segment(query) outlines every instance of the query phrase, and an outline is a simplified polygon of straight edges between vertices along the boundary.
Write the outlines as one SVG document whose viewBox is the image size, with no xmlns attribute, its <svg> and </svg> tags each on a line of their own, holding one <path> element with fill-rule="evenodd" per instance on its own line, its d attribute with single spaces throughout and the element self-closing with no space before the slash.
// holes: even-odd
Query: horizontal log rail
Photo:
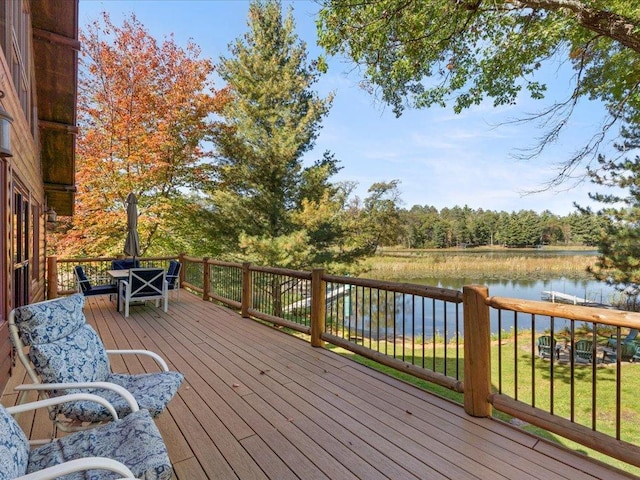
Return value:
<svg viewBox="0 0 640 480">
<path fill-rule="evenodd" d="M 250 271 L 268 273 L 278 275 L 286 276 L 299 279 L 311 280 L 312 274 L 311 272 L 306 272 L 289 269 L 273 267 L 267 267 L 257 266 L 249 264 L 248 267 Z"/>
<path fill-rule="evenodd" d="M 462 292 L 457 290 L 416 284 L 382 281 L 373 279 L 346 277 L 324 274 L 323 281 L 328 282 L 374 288 L 382 290 L 398 291 L 406 294 L 419 295 L 435 299 L 456 303 L 463 303 Z"/>
<path fill-rule="evenodd" d="M 640 455 L 640 449 L 637 445 L 615 439 L 610 436 L 575 423 L 559 416 L 550 414 L 542 410 L 530 406 L 505 395 L 494 394 L 489 397 L 491 402 L 495 408 L 514 417 L 569 439 L 587 447 L 601 452 L 630 464 L 637 466 Z"/>
<path fill-rule="evenodd" d="M 462 291 L 421 285 L 331 275 L 318 268 L 310 272 L 182 255 L 177 256 L 145 258 L 140 261 L 155 265 L 177 257 L 182 262 L 181 287 L 201 295 L 204 300 L 220 302 L 240 311 L 242 316 L 254 318 L 309 335 L 311 344 L 316 347 L 332 344 L 378 363 L 459 393 L 467 414 L 482 417 L 491 416 L 494 409 L 640 468 L 640 440 L 629 436 L 622 418 L 628 401 L 635 403 L 636 397 L 628 398 L 627 391 L 640 392 L 640 375 L 627 373 L 629 368 L 638 368 L 623 358 L 621 345 L 627 329 L 640 329 L 640 314 L 608 309 L 490 296 L 486 286 L 466 285 Z M 72 292 L 65 274 L 78 264 L 89 265 L 96 276 L 116 258 L 59 259 L 50 256 L 48 263 L 49 297 Z M 580 341 L 591 341 L 592 355 L 586 364 L 574 349 Z M 586 395 L 591 398 L 589 418 L 575 406 L 577 395 Z M 538 343 L 543 336 L 550 336 L 553 347 L 547 354 Z M 604 395 L 615 395 L 607 410 L 599 404 Z M 613 371 L 615 387 L 608 385 Z"/>
<path fill-rule="evenodd" d="M 588 322 L 619 327 L 634 328 L 640 328 L 640 313 L 593 307 L 545 302 L 540 301 L 516 299 L 505 297 L 487 297 L 486 304 L 492 308 L 545 316 L 562 318 L 570 320 Z"/>
</svg>

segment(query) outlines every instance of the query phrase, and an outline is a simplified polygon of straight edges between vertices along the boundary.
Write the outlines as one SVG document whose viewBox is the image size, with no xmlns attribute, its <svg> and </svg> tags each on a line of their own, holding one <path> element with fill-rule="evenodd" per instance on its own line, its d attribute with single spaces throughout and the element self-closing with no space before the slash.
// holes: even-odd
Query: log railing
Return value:
<svg viewBox="0 0 640 480">
<path fill-rule="evenodd" d="M 112 279 L 107 275 L 107 271 L 111 269 L 111 262 L 123 258 L 123 256 L 103 257 L 91 257 L 67 259 L 59 259 L 55 256 L 51 256 L 47 258 L 47 298 L 55 298 L 58 296 L 71 294 L 77 292 L 77 284 L 75 274 L 73 269 L 77 265 L 83 266 L 86 275 L 91 283 L 97 285 L 109 283 Z M 167 268 L 170 260 L 175 259 L 180 259 L 174 255 L 173 257 L 147 257 L 139 259 L 140 267 L 156 267 Z M 182 277 L 185 272 L 181 272 Z"/>
<path fill-rule="evenodd" d="M 487 418 L 494 409 L 636 466 L 640 468 L 640 442 L 634 422 L 624 422 L 625 415 L 636 415 L 637 394 L 640 390 L 640 367 L 624 357 L 624 337 L 629 330 L 640 329 L 640 314 L 606 309 L 489 296 L 488 288 L 476 285 L 465 286 L 462 291 L 427 286 L 330 275 L 319 269 L 307 272 L 179 255 L 182 265 L 181 286 L 201 295 L 204 300 L 221 302 L 240 311 L 243 317 L 252 317 L 310 335 L 310 342 L 317 347 L 330 343 L 382 364 L 456 392 L 467 414 Z M 49 263 L 49 296 L 73 292 L 72 265 L 84 264 L 97 281 L 108 267 L 112 258 L 59 260 L 51 256 Z M 165 265 L 172 256 L 140 259 L 146 265 Z M 537 340 L 543 336 L 551 337 L 554 343 L 546 352 L 539 349 Z M 577 355 L 577 344 L 591 341 L 592 351 Z"/>
<path fill-rule="evenodd" d="M 497 339 L 496 346 L 499 369 L 494 380 L 497 386 L 487 399 L 493 407 L 514 417 L 636 466 L 640 466 L 640 453 L 637 422 L 625 421 L 638 403 L 637 393 L 640 382 L 640 365 L 633 365 L 633 356 L 624 357 L 624 333 L 640 328 L 640 313 L 608 309 L 488 296 L 483 292 L 477 294 L 477 302 L 485 304 L 485 316 L 489 310 L 499 311 L 502 320 L 509 316 L 513 317 L 519 330 L 533 333 L 513 337 L 505 359 L 502 338 Z M 540 328 L 557 343 L 550 348 L 549 356 L 537 352 Z M 588 345 L 591 351 L 577 352 L 578 342 Z M 518 357 L 522 351 L 531 351 L 530 359 Z"/>
</svg>

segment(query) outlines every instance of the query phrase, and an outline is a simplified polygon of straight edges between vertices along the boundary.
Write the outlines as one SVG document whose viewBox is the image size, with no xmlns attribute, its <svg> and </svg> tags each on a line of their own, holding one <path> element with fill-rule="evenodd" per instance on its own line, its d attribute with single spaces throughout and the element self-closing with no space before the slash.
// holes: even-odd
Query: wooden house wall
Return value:
<svg viewBox="0 0 640 480">
<path fill-rule="evenodd" d="M 10 375 L 11 353 L 7 324 L 8 311 L 15 307 L 17 287 L 14 280 L 16 259 L 16 225 L 14 213 L 16 194 L 20 195 L 26 206 L 23 212 L 27 215 L 28 261 L 24 292 L 19 301 L 23 303 L 39 301 L 45 298 L 46 232 L 46 223 L 45 219 L 46 201 L 41 167 L 36 108 L 35 77 L 32 44 L 31 21 L 27 22 L 26 44 L 21 45 L 29 50 L 21 55 L 27 70 L 20 78 L 24 81 L 19 85 L 13 84 L 16 77 L 15 58 L 11 56 L 11 37 L 7 30 L 12 27 L 7 14 L 15 9 L 22 14 L 29 12 L 30 5 L 28 0 L 21 2 L 0 2 L 1 15 L 0 32 L 4 41 L 0 44 L 0 89 L 4 95 L 0 102 L 5 111 L 13 118 L 10 131 L 12 157 L 0 159 L 0 177 L 2 181 L 0 196 L 0 213 L 3 218 L 0 245 L 3 253 L 0 262 L 0 390 L 5 385 Z M 12 61 L 14 68 L 9 68 Z"/>
</svg>

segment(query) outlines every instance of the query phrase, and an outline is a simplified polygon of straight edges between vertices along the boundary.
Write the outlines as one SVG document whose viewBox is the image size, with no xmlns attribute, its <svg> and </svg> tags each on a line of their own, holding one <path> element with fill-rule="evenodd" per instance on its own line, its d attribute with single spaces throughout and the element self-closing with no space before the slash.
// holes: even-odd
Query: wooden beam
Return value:
<svg viewBox="0 0 640 480">
<path fill-rule="evenodd" d="M 81 51 L 81 43 L 77 39 L 71 38 L 49 31 L 38 28 L 33 28 L 32 30 L 34 38 L 37 38 L 54 44 L 59 45 L 67 46 L 77 51 Z"/>
<path fill-rule="evenodd" d="M 323 279 L 324 269 L 317 268 L 312 270 L 311 311 L 311 344 L 315 347 L 324 347 L 324 342 L 322 339 L 322 335 L 325 331 L 326 296 L 326 284 Z"/>
<path fill-rule="evenodd" d="M 488 400 L 491 390 L 491 371 L 490 318 L 489 308 L 484 301 L 488 296 L 488 287 L 481 285 L 463 286 L 464 329 L 464 407 L 467 414 L 478 417 L 491 417 L 491 405 Z"/>
<path fill-rule="evenodd" d="M 66 131 L 71 134 L 78 134 L 79 130 L 77 126 L 75 125 L 64 123 L 47 120 L 40 120 L 38 121 L 38 125 L 40 128 L 61 131 Z"/>
<path fill-rule="evenodd" d="M 48 183 L 44 183 L 44 187 L 45 191 L 52 191 L 73 192 L 77 192 L 77 189 L 75 185 L 71 184 L 60 184 Z"/>
</svg>

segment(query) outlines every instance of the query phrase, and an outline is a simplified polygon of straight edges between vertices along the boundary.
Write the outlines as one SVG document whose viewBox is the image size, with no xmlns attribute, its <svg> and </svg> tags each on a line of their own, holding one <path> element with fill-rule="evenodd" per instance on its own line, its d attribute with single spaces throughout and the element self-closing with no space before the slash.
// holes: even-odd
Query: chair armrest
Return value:
<svg viewBox="0 0 640 480">
<path fill-rule="evenodd" d="M 73 401 L 86 400 L 93 401 L 105 407 L 116 421 L 118 418 L 117 413 L 111 403 L 104 398 L 94 394 L 86 393 L 74 393 L 26 403 L 5 408 L 12 415 L 32 410 L 51 406 Z"/>
<path fill-rule="evenodd" d="M 169 370 L 168 366 L 165 360 L 161 356 L 154 352 L 147 350 L 106 350 L 106 354 L 113 355 L 117 354 L 120 355 L 132 354 L 149 356 L 155 360 L 157 364 L 161 367 L 163 371 L 168 372 Z"/>
<path fill-rule="evenodd" d="M 17 480 L 52 480 L 71 473 L 95 469 L 111 471 L 121 476 L 120 478 L 134 479 L 136 478 L 128 467 L 122 463 L 112 459 L 104 457 L 87 457 L 85 458 L 68 461 L 61 464 L 46 468 L 33 473 L 18 477 Z"/>
<path fill-rule="evenodd" d="M 139 409 L 138 403 L 132 394 L 122 386 L 109 382 L 79 382 L 77 383 L 64 383 L 42 384 L 25 384 L 15 387 L 15 390 L 19 391 L 32 390 L 63 390 L 89 388 L 100 388 L 113 391 L 121 395 L 128 404 L 132 412 L 138 411 Z M 54 397 L 58 399 L 63 397 Z"/>
</svg>

